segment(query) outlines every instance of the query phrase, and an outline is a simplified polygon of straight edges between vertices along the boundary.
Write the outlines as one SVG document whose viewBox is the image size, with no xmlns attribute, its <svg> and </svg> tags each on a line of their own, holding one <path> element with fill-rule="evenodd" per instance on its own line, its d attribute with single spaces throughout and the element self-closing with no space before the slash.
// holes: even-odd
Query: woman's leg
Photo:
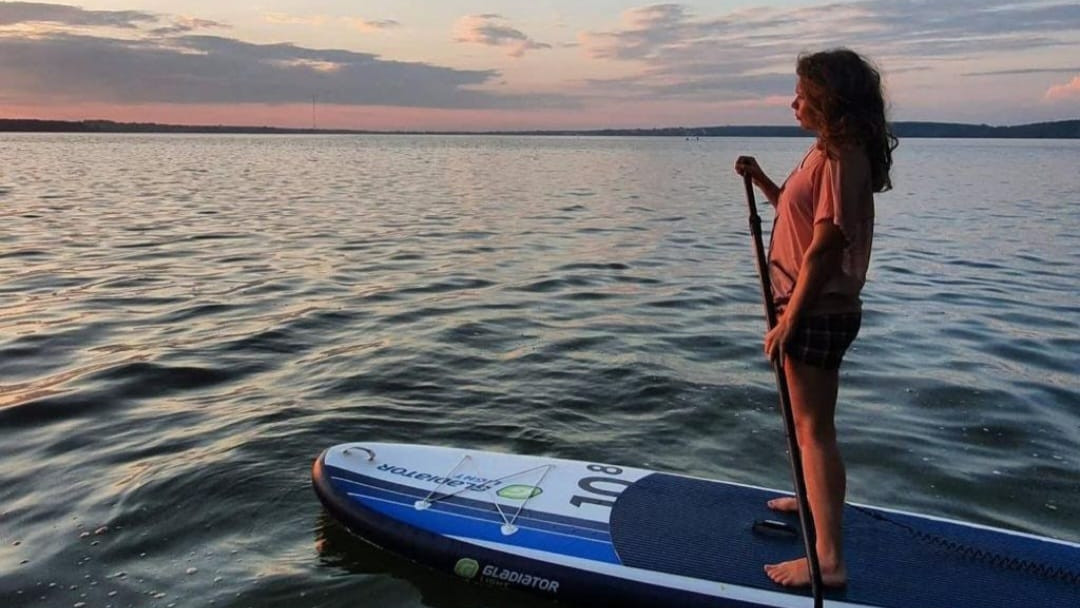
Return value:
<svg viewBox="0 0 1080 608">
<path fill-rule="evenodd" d="M 838 370 L 829 370 L 813 366 L 785 357 L 785 370 L 800 449 L 808 499 L 813 517 L 817 536 L 816 546 L 824 584 L 830 586 L 843 585 L 846 581 L 846 570 L 842 550 L 842 517 L 846 486 L 846 474 L 837 443 L 834 420 L 838 388 Z M 776 582 L 788 586 L 804 586 L 810 584 L 810 572 L 805 557 L 794 560 L 765 566 L 766 573 Z"/>
</svg>

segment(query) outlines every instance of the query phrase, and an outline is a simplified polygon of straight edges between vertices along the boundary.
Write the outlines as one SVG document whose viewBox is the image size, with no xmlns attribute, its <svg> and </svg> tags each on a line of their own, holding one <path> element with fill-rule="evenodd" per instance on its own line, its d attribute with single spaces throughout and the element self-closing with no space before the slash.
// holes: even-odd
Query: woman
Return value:
<svg viewBox="0 0 1080 608">
<path fill-rule="evenodd" d="M 836 438 L 834 420 L 841 358 L 861 327 L 861 292 L 869 262 L 874 216 L 873 193 L 891 189 L 889 173 L 897 141 L 887 124 L 880 74 L 867 60 L 846 48 L 800 56 L 797 63 L 798 81 L 792 106 L 800 126 L 817 134 L 817 140 L 782 186 L 777 186 L 751 157 L 739 157 L 734 168 L 741 175 L 747 175 L 777 209 L 769 249 L 769 272 L 779 315 L 778 324 L 765 335 L 764 348 L 768 358 L 782 357 L 803 465 L 808 499 L 817 533 L 816 549 L 825 586 L 844 586 L 847 575 L 842 549 L 842 514 L 847 480 Z M 764 567 L 771 580 L 786 586 L 804 586 L 811 583 L 806 557 Z M 782 511 L 796 511 L 796 499 L 788 497 L 769 501 L 768 507 Z"/>
</svg>

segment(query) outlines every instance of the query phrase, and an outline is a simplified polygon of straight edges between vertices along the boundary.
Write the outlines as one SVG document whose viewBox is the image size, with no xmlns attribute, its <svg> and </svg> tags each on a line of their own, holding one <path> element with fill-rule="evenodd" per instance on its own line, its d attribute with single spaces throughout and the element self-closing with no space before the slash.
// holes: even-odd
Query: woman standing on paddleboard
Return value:
<svg viewBox="0 0 1080 608">
<path fill-rule="evenodd" d="M 834 421 L 841 359 L 860 329 L 861 317 L 861 293 L 869 263 L 874 219 L 873 193 L 891 189 L 889 173 L 897 142 L 887 123 L 880 74 L 868 61 L 850 50 L 840 49 L 799 56 L 797 64 L 797 83 L 792 107 L 799 125 L 817 135 L 817 140 L 781 187 L 775 184 L 752 157 L 738 157 L 735 172 L 748 176 L 777 209 L 769 246 L 769 274 L 779 317 L 777 325 L 765 335 L 764 348 L 769 359 L 783 358 L 810 509 L 817 534 L 816 549 L 825 586 L 844 586 L 847 575 L 842 549 L 842 515 L 847 479 L 837 443 Z M 806 557 L 764 567 L 773 581 L 786 586 L 809 586 L 811 577 Z M 781 498 L 769 502 L 769 508 L 785 511 L 797 510 L 796 498 Z"/>
</svg>

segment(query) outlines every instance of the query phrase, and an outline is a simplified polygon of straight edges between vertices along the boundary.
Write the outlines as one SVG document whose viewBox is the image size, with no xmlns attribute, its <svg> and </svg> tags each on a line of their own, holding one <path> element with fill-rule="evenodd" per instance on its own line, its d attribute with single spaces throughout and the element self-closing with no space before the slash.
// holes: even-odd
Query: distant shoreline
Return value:
<svg viewBox="0 0 1080 608">
<path fill-rule="evenodd" d="M 107 133 L 180 133 L 203 134 L 323 134 L 361 135 L 365 134 L 386 135 L 505 135 L 528 136 L 625 136 L 648 137 L 807 137 L 809 133 L 795 126 L 732 126 L 676 127 L 640 129 L 544 130 L 504 130 L 468 131 L 320 129 L 216 125 L 177 125 L 154 123 L 132 123 L 101 120 L 65 121 L 29 119 L 0 119 L 0 132 Z M 1080 119 L 1009 126 L 997 126 L 956 123 L 903 121 L 892 124 L 896 136 L 906 138 L 1023 138 L 1046 139 L 1080 139 Z"/>
</svg>

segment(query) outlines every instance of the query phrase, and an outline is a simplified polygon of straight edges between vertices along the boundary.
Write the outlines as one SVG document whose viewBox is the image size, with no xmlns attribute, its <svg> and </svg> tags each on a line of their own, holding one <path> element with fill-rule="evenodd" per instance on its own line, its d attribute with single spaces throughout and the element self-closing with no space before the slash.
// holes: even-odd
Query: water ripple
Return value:
<svg viewBox="0 0 1080 608">
<path fill-rule="evenodd" d="M 682 139 L 413 137 L 74 136 L 6 136 L 2 160 L 19 187 L 0 187 L 0 428 L 0 522 L 0 605 L 296 605 L 347 606 L 358 597 L 379 606 L 531 606 L 528 600 L 458 585 L 353 540 L 323 515 L 309 488 L 309 464 L 324 445 L 361 439 L 448 444 L 623 463 L 775 487 L 790 483 L 770 368 L 761 356 L 763 323 L 739 179 L 729 172 L 730 159 L 749 150 L 776 176 L 797 161 L 808 141 L 717 139 L 686 146 Z M 961 142 L 905 141 L 897 153 L 896 191 L 881 197 L 862 334 L 845 363 L 838 419 L 853 500 L 1080 540 L 1080 420 L 1076 354 L 1080 348 L 1080 211 L 1075 142 Z"/>
</svg>

